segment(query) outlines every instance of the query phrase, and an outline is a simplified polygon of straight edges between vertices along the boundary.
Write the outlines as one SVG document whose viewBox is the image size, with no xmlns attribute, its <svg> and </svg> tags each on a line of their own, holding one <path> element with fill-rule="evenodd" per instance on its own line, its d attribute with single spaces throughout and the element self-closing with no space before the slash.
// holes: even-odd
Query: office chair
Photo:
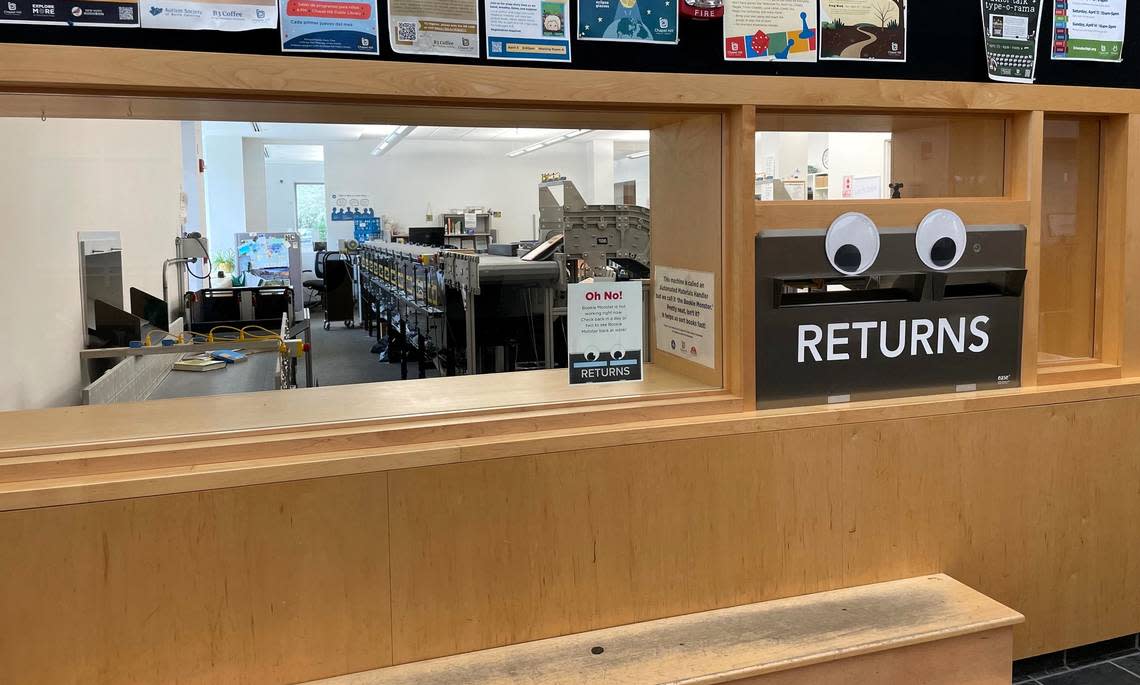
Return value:
<svg viewBox="0 0 1140 685">
<path fill-rule="evenodd" d="M 314 266 L 314 271 L 305 270 L 306 273 L 314 273 L 315 278 L 309 279 L 303 281 L 303 287 L 309 292 L 314 294 L 310 298 L 310 305 L 315 305 L 318 301 L 322 309 L 325 303 L 326 284 L 324 280 L 325 272 L 325 266 L 329 253 L 327 250 L 320 250 L 315 253 Z"/>
</svg>

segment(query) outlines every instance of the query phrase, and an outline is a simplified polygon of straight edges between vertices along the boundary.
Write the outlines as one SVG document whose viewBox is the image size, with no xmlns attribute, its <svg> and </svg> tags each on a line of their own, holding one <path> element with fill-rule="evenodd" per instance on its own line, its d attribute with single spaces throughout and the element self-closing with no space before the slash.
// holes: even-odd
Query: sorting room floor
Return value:
<svg viewBox="0 0 1140 685">
<path fill-rule="evenodd" d="M 343 321 L 333 321 L 329 331 L 323 329 L 324 315 L 322 311 L 311 311 L 314 374 L 315 382 L 321 387 L 395 380 L 400 380 L 400 363 L 379 362 L 377 355 L 369 352 L 376 341 L 360 326 L 351 329 L 346 327 Z M 408 366 L 408 378 L 418 378 L 418 366 L 412 361 Z M 428 369 L 427 376 L 433 377 L 438 375 L 433 367 Z"/>
<path fill-rule="evenodd" d="M 1036 657 L 1015 663 L 1013 683 L 1028 685 L 1140 685 L 1140 644 L 1136 634 L 1062 652 Z"/>
</svg>

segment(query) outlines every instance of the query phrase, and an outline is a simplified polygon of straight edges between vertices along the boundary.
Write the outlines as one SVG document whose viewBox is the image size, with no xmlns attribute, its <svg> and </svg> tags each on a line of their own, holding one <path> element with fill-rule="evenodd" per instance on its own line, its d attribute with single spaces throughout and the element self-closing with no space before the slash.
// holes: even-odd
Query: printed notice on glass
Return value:
<svg viewBox="0 0 1140 685">
<path fill-rule="evenodd" d="M 724 34 L 724 58 L 728 60 L 779 61 L 794 61 L 815 62 L 817 58 L 817 9 L 816 0 L 733 0 L 726 3 L 723 26 Z"/>
<path fill-rule="evenodd" d="M 988 74 L 992 80 L 1021 83 L 1032 83 L 1035 77 L 1037 35 L 1039 31 L 1042 0 L 981 0 L 984 36 Z"/>
<path fill-rule="evenodd" d="M 479 0 L 389 0 L 389 28 L 390 44 L 395 53 L 405 54 L 479 58 Z"/>
<path fill-rule="evenodd" d="M 678 40 L 677 28 L 678 22 L 678 5 L 684 0 L 578 0 L 578 37 L 583 40 L 593 40 L 666 44 L 676 44 Z"/>
<path fill-rule="evenodd" d="M 1126 0 L 1055 0 L 1054 13 L 1052 59 L 1059 60 L 1121 62 L 1125 34 Z"/>
<path fill-rule="evenodd" d="M 571 385 L 579 384 L 642 380 L 644 326 L 642 298 L 642 286 L 640 281 L 581 283 L 568 285 L 568 323 L 569 381 Z"/>
<path fill-rule="evenodd" d="M 245 31 L 259 29 L 276 29 L 278 25 L 278 9 L 277 0 L 246 0 L 242 2 L 235 2 L 208 0 L 142 0 L 142 28 L 192 30 Z"/>
<path fill-rule="evenodd" d="M 654 270 L 654 303 L 656 350 L 675 355 L 710 368 L 715 368 L 716 333 L 715 328 L 715 277 L 713 273 L 656 266 Z"/>
<path fill-rule="evenodd" d="M 280 0 L 282 52 L 310 52 L 364 54 L 379 55 L 377 7 L 375 0 Z"/>
<path fill-rule="evenodd" d="M 485 0 L 487 32 L 486 42 L 488 59 L 558 62 L 567 62 L 571 61 L 569 0 Z"/>
<path fill-rule="evenodd" d="M 137 1 L 126 2 L 115 0 L 19 0 L 0 0 L 0 23 L 40 24 L 103 27 L 136 27 L 140 26 L 139 15 L 139 5 Z"/>
<path fill-rule="evenodd" d="M 906 62 L 906 31 L 907 5 L 906 0 L 820 0 L 820 38 L 819 51 L 821 60 L 868 60 L 894 62 Z"/>
</svg>

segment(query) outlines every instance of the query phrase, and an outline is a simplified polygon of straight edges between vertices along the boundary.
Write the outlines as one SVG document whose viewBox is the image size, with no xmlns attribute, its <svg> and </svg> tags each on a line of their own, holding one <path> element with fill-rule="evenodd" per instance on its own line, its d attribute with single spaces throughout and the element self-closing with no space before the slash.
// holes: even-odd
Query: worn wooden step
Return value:
<svg viewBox="0 0 1140 685">
<path fill-rule="evenodd" d="M 1012 626 L 1024 620 L 1020 614 L 945 575 L 932 575 L 813 594 L 634 624 L 480 651 L 321 680 L 321 685 L 519 684 L 606 683 L 610 685 L 748 683 L 759 685 L 821 685 L 833 683 L 891 685 L 1009 685 L 1012 659 Z"/>
</svg>

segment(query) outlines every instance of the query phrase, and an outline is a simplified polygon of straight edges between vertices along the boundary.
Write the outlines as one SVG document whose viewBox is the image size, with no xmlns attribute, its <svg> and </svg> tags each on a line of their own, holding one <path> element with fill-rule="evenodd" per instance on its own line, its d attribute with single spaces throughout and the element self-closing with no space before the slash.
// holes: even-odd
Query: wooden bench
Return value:
<svg viewBox="0 0 1140 685">
<path fill-rule="evenodd" d="M 603 683 L 609 685 L 746 683 L 752 685 L 1007 685 L 1011 680 L 1012 626 L 1023 621 L 1023 616 L 945 575 L 932 575 L 759 603 L 525 643 L 321 680 L 321 685 L 526 684 Z"/>
</svg>

